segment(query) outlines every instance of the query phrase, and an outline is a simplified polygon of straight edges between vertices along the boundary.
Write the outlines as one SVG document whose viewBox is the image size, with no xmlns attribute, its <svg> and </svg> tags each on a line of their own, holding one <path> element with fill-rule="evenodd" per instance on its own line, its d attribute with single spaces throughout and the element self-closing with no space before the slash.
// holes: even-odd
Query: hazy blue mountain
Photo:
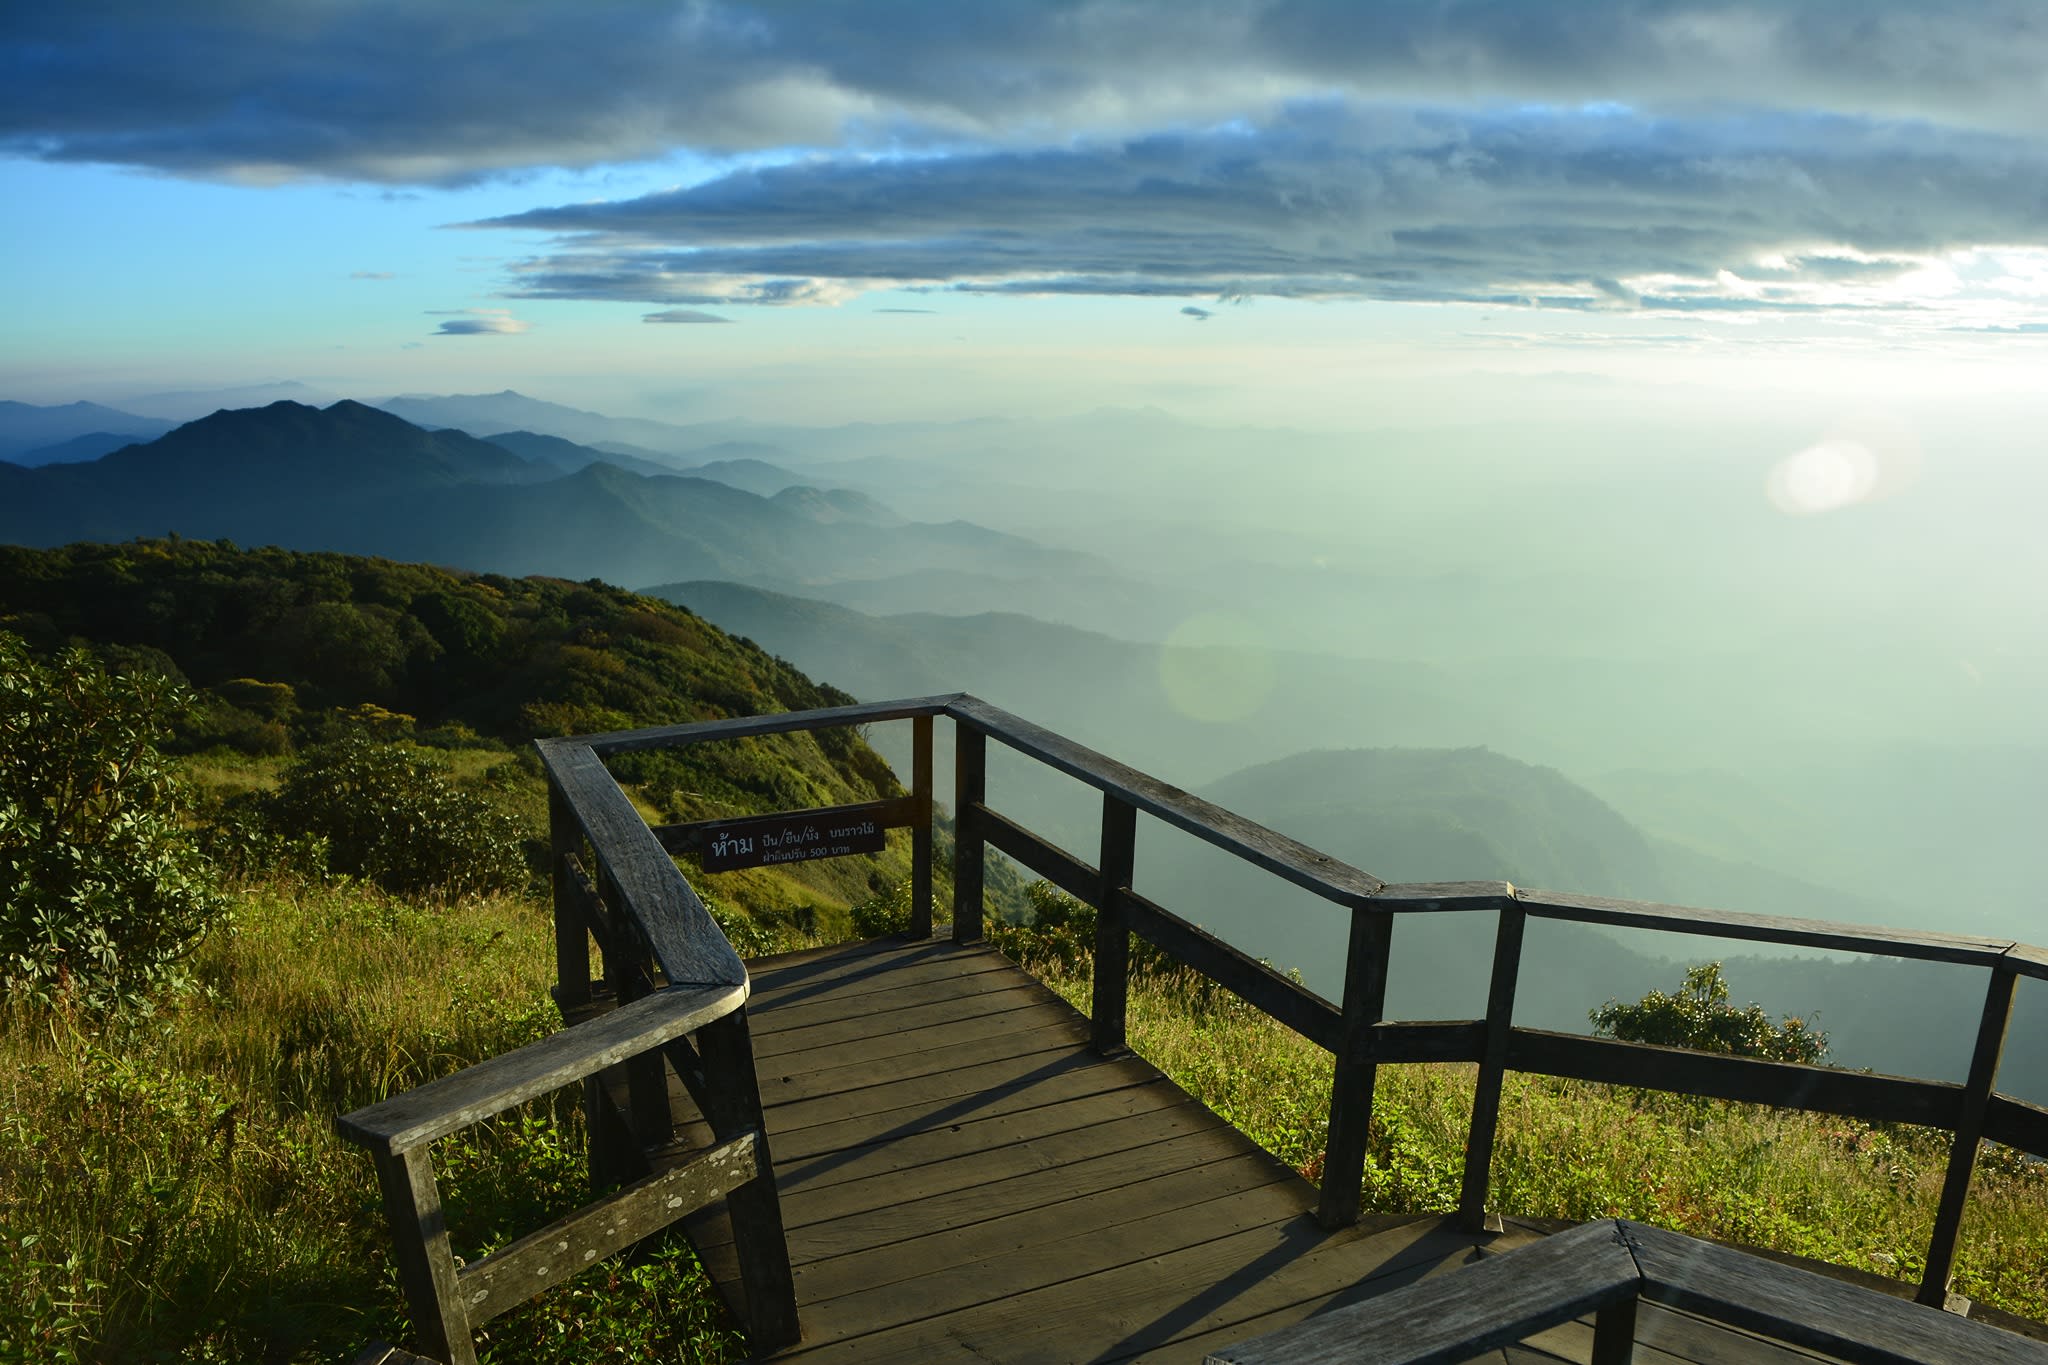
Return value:
<svg viewBox="0 0 2048 1365">
<path fill-rule="evenodd" d="M 691 466 L 682 471 L 696 477 L 715 479 L 763 496 L 771 497 L 790 487 L 809 484 L 812 478 L 763 459 L 748 456 L 737 458 L 722 458 Z"/>
<path fill-rule="evenodd" d="M 634 473 L 650 476 L 669 475 L 677 472 L 672 465 L 575 443 L 562 438 L 529 431 L 507 431 L 483 435 L 483 439 L 513 452 L 526 459 L 550 466 L 562 472 L 574 472 L 594 463 L 610 463 Z"/>
<path fill-rule="evenodd" d="M 418 424 L 433 427 L 454 427 L 469 431 L 526 430 L 559 437 L 585 445 L 620 441 L 656 454 L 674 456 L 704 442 L 688 428 L 644 419 L 618 418 L 537 399 L 507 389 L 496 394 L 446 395 L 407 394 L 376 401 L 373 405 Z"/>
<path fill-rule="evenodd" d="M 284 380 L 212 389 L 173 390 L 137 396 L 122 400 L 125 409 L 174 423 L 188 422 L 218 411 L 261 407 L 286 400 L 309 406 L 325 407 L 339 400 L 342 396 L 295 380 Z"/>
<path fill-rule="evenodd" d="M 44 454 L 79 438 L 94 437 L 118 440 L 99 455 L 134 441 L 153 439 L 171 429 L 176 423 L 88 402 L 44 406 L 0 399 L 0 459 L 28 466 L 97 456 Z"/>
<path fill-rule="evenodd" d="M 91 432 L 54 444 L 12 455 L 10 462 L 25 467 L 38 467 L 51 464 L 77 463 L 94 460 L 145 438 L 106 432 Z"/>
<path fill-rule="evenodd" d="M 866 494 L 847 489 L 821 489 L 800 485 L 783 488 L 769 499 L 772 503 L 796 515 L 821 523 L 848 523 L 879 528 L 890 528 L 903 525 L 906 520 Z"/>
</svg>

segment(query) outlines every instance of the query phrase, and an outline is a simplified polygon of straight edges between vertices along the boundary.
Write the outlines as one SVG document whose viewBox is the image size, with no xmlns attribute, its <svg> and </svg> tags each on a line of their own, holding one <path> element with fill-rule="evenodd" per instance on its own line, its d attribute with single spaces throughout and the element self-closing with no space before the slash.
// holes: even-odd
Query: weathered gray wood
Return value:
<svg viewBox="0 0 2048 1365">
<path fill-rule="evenodd" d="M 600 1201 L 517 1240 L 457 1273 L 458 1290 L 472 1329 L 604 1258 L 649 1236 L 756 1176 L 755 1135 L 746 1134 L 626 1187 Z"/>
<path fill-rule="evenodd" d="M 458 1293 L 457 1275 L 429 1150 L 423 1147 L 403 1151 L 373 1150 L 387 1224 L 392 1233 L 399 1279 L 422 1349 L 444 1365 L 477 1365 L 469 1320 Z"/>
<path fill-rule="evenodd" d="M 2011 1013 L 2016 976 L 2008 966 L 1992 972 L 1952 1140 L 1950 1157 L 1932 1231 L 1923 1277 L 1917 1297 L 1921 1305 L 1943 1306 L 1967 1196 Z"/>
<path fill-rule="evenodd" d="M 582 834 L 566 798 L 552 781 L 548 785 L 550 832 L 550 874 L 555 941 L 556 977 L 555 999 L 561 1008 L 568 1009 L 588 1003 L 590 996 L 589 938 L 584 908 L 579 901 L 584 889 L 576 884 L 575 854 L 582 848 Z"/>
<path fill-rule="evenodd" d="M 1099 1052 L 1112 1053 L 1124 1047 L 1131 937 L 1125 897 L 1133 880 L 1135 847 L 1135 809 L 1112 794 L 1102 796 L 1099 885 L 1090 900 L 1097 908 L 1091 1007 L 1094 1046 Z"/>
<path fill-rule="evenodd" d="M 2008 965 L 2020 975 L 2048 981 L 2048 947 L 2016 942 L 2007 952 Z"/>
<path fill-rule="evenodd" d="M 1520 1028 L 1511 1031 L 1507 1065 L 1513 1070 L 1842 1115 L 1873 1121 L 1905 1122 L 1953 1129 L 1961 1109 L 1962 1087 L 1953 1083 L 1916 1080 Z"/>
<path fill-rule="evenodd" d="M 1349 906 L 1371 896 L 1384 884 L 1379 878 L 1331 857 L 971 696 L 960 696 L 945 708 L 956 720 L 1085 783 L 1116 796 L 1144 812 L 1313 892 Z"/>
<path fill-rule="evenodd" d="M 986 743 L 981 733 L 964 725 L 955 725 L 955 830 L 953 939 L 957 944 L 982 941 L 985 904 L 983 875 L 985 826 L 982 813 L 986 795 Z"/>
<path fill-rule="evenodd" d="M 1313 992 L 1202 929 L 1133 892 L 1120 897 L 1128 927 L 1177 960 L 1197 970 L 1313 1042 L 1334 1051 L 1343 1024 L 1339 1010 Z"/>
<path fill-rule="evenodd" d="M 912 904 L 910 936 L 919 941 L 930 939 L 933 930 L 932 917 L 934 839 L 933 718 L 929 714 L 913 717 L 912 840 Z"/>
<path fill-rule="evenodd" d="M 1639 1297 L 1632 1293 L 1624 1297 L 1601 1306 L 1597 1313 L 1590 1365 L 1634 1365 Z"/>
<path fill-rule="evenodd" d="M 831 807 L 776 812 L 761 816 L 742 817 L 747 820 L 834 820 L 846 822 L 870 821 L 880 828 L 915 828 L 916 802 L 907 796 Z M 672 855 L 702 853 L 712 831 L 735 824 L 740 817 L 657 826 L 652 831 L 665 850 Z"/>
<path fill-rule="evenodd" d="M 1486 1021 L 1384 1021 L 1373 1026 L 1369 1034 L 1371 1052 L 1379 1063 L 1435 1062 L 1478 1062 L 1484 1058 L 1487 1029 Z"/>
<path fill-rule="evenodd" d="M 1542 1329 L 1635 1296 L 1639 1279 L 1635 1261 L 1616 1237 L 1614 1225 L 1603 1220 L 1465 1268 L 1441 1279 L 1394 1290 L 1363 1305 L 1342 1309 L 1209 1355 L 1214 1365 L 1457 1365 L 1478 1353 L 1504 1346 Z"/>
<path fill-rule="evenodd" d="M 541 746 L 587 746 L 604 756 L 649 749 L 679 747 L 697 743 L 844 726 L 855 726 L 941 713 L 961 694 L 947 694 L 925 698 L 877 702 L 793 712 L 739 717 L 540 741 Z"/>
<path fill-rule="evenodd" d="M 1099 874 L 1097 869 L 985 805 L 978 805 L 973 813 L 976 826 L 987 843 L 1068 894 L 1092 904 L 1099 891 Z"/>
<path fill-rule="evenodd" d="M 672 985 L 734 985 L 746 982 L 745 969 L 696 894 L 592 749 L 560 742 L 543 742 L 541 752 L 550 777 L 574 810 L 603 875 L 619 889 L 628 912 Z"/>
<path fill-rule="evenodd" d="M 1643 1298 L 1696 1312 L 1775 1338 L 1871 1365 L 2048 1365 L 2048 1346 L 1950 1314 L 1642 1224 L 1628 1222 L 1623 1225 L 1641 1274 Z"/>
<path fill-rule="evenodd" d="M 2048 1109 L 2003 1095 L 1994 1095 L 1987 1105 L 1984 1123 L 1984 1135 L 1991 1140 L 2043 1157 L 2048 1157 Z"/>
<path fill-rule="evenodd" d="M 1383 1015 L 1389 965 L 1393 916 L 1382 912 L 1354 908 L 1349 932 L 1341 1032 L 1333 1049 L 1333 1083 L 1324 1163 L 1317 1217 L 1323 1228 L 1336 1228 L 1354 1223 L 1359 1217 L 1363 1175 L 1376 1080 L 1376 1057 L 1372 1049 L 1372 1031 Z"/>
<path fill-rule="evenodd" d="M 705 1024 L 696 1034 L 706 1076 L 706 1119 L 719 1139 L 726 1142 L 752 1134 L 757 1175 L 728 1192 L 726 1199 L 745 1302 L 748 1335 L 753 1350 L 764 1353 L 797 1341 L 800 1331 L 790 1260 L 779 1205 L 779 1196 L 751 1049 L 746 1009 L 739 1009 Z"/>
<path fill-rule="evenodd" d="M 373 1343 L 351 1360 L 350 1365 L 445 1365 L 445 1363 L 432 1361 L 427 1358 L 379 1341 Z"/>
<path fill-rule="evenodd" d="M 598 1016 L 582 1024 L 338 1118 L 335 1125 L 343 1137 L 375 1150 L 402 1153 L 444 1136 L 714 1021 L 739 1009 L 748 997 L 745 984 L 694 989 L 670 988 Z"/>
<path fill-rule="evenodd" d="M 1526 917 L 1518 907 L 1509 906 L 1500 910 L 1486 1015 L 1485 1050 L 1475 1083 L 1474 1101 L 1468 1136 L 1458 1215 L 1462 1225 L 1471 1232 L 1482 1227 L 1515 999 Z"/>
<path fill-rule="evenodd" d="M 1516 888 L 1509 882 L 1480 880 L 1433 883 L 1403 883 L 1386 885 L 1373 897 L 1376 908 L 1399 913 L 1450 911 L 1481 911 L 1496 910 L 1515 899 L 1518 893 Z"/>
</svg>

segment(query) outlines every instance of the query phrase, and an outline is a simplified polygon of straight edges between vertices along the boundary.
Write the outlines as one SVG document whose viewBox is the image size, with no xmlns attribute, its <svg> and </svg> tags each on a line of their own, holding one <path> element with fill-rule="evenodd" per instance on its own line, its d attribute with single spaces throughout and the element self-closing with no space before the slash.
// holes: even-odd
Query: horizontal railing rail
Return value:
<svg viewBox="0 0 2048 1365">
<path fill-rule="evenodd" d="M 1504 1074 L 1512 1070 L 1947 1129 L 1954 1137 L 1918 1298 L 1942 1304 L 1979 1142 L 1986 1138 L 2048 1158 L 2048 1110 L 1994 1089 L 2016 979 L 2048 979 L 2048 950 L 2011 941 L 1526 890 L 1501 881 L 1395 885 L 972 696 L 946 695 L 545 740 L 539 745 L 550 782 L 559 997 L 565 1012 L 588 1006 L 601 988 L 629 1010 L 654 993 L 745 984 L 745 968 L 672 858 L 703 849 L 725 820 L 649 828 L 603 764 L 611 756 L 718 741 L 910 720 L 914 728 L 910 795 L 781 817 L 858 817 L 912 831 L 912 935 L 932 934 L 933 722 L 954 722 L 953 939 L 968 943 L 984 938 L 984 851 L 992 847 L 1098 911 L 1091 1030 L 1098 1050 L 1123 1048 L 1132 934 L 1333 1053 L 1333 1087 L 1318 1217 L 1335 1227 L 1358 1217 L 1377 1066 L 1418 1061 L 1478 1064 L 1459 1216 L 1471 1228 L 1483 1222 Z M 1517 1027 L 1512 1020 L 1526 926 L 1531 918 L 1791 945 L 1980 967 L 1990 974 L 1967 1079 L 1960 1083 L 1875 1075 Z M 728 1149 L 745 1138 L 755 1176 L 726 1193 L 757 1347 L 796 1336 L 795 1308 L 747 1037 L 743 992 L 730 1014 L 658 1043 L 625 1062 L 630 1113 L 619 1118 L 644 1149 L 672 1136 L 663 1080 L 666 1056 Z M 1141 813 L 1349 912 L 1342 1000 L 1334 1002 L 1133 890 L 1137 818 Z M 1497 916 L 1484 1017 L 1444 1021 L 1387 1020 L 1384 1011 L 1393 928 L 1403 917 L 1474 912 Z M 1100 793 L 1099 857 L 1091 865 L 990 805 L 986 788 L 989 740 Z M 630 1168 L 630 1144 L 592 1129 L 594 1173 L 605 1151 Z M 587 1101 L 601 1112 L 605 1089 L 594 1074 L 585 1080 Z M 591 940 L 604 955 L 604 982 L 590 981 Z"/>
</svg>

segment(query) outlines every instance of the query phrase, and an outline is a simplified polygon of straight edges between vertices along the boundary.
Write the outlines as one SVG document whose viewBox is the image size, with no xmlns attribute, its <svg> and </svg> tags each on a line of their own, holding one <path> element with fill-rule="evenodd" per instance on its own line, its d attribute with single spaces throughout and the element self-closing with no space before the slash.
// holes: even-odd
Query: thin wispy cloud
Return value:
<svg viewBox="0 0 2048 1365">
<path fill-rule="evenodd" d="M 370 271 L 352 271 L 349 278 L 354 280 L 377 281 L 387 281 L 396 278 L 394 272 Z"/>
<path fill-rule="evenodd" d="M 726 324 L 734 321 L 729 318 L 700 310 L 679 308 L 646 314 L 642 318 L 643 323 L 696 325 L 705 324 Z"/>
<path fill-rule="evenodd" d="M 520 334 L 528 331 L 531 324 L 515 317 L 506 309 L 464 309 L 460 310 L 431 310 L 430 315 L 444 317 L 433 335 L 442 336 L 504 335 Z"/>
<path fill-rule="evenodd" d="M 1199 306 L 1190 305 L 1180 308 L 1180 314 L 1199 322 L 1207 320 L 1214 316 L 1213 311 Z"/>
</svg>

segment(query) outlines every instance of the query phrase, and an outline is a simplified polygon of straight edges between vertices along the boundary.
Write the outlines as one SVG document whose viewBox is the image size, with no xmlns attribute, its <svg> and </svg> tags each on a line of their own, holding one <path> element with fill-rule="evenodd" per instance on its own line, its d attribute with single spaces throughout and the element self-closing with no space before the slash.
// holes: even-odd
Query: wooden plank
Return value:
<svg viewBox="0 0 2048 1365">
<path fill-rule="evenodd" d="M 1959 1231 L 1987 1111 L 2011 1015 L 2016 976 L 2008 967 L 1993 971 L 1988 987 L 1958 1115 L 1917 1301 L 1940 1309 L 1944 1304 Z"/>
<path fill-rule="evenodd" d="M 879 1019 L 886 1019 L 889 1028 L 910 1031 L 1047 1002 L 1049 994 L 1032 982 L 913 1002 L 902 1007 L 878 1012 L 875 1017 L 825 1018 L 774 1031 L 776 1054 L 875 1036 Z"/>
<path fill-rule="evenodd" d="M 1646 1300 L 1638 1304 L 1637 1341 L 1663 1354 L 1698 1365 L 1830 1365 L 1835 1358 L 1823 1356 L 1794 1345 L 1775 1341 L 1729 1324 Z"/>
<path fill-rule="evenodd" d="M 1497 910 L 1514 901 L 1518 890 L 1506 881 L 1455 881 L 1457 882 L 1389 884 L 1373 897 L 1375 908 L 1399 913 L 1449 911 L 1476 911 Z"/>
<path fill-rule="evenodd" d="M 589 936 L 585 921 L 584 898 L 593 894 L 573 857 L 581 849 L 582 835 L 564 795 L 551 782 L 548 787 L 550 853 L 548 862 L 555 941 L 556 975 L 555 999 L 562 1009 L 571 1009 L 589 1002 L 590 978 Z"/>
<path fill-rule="evenodd" d="M 2048 1159 L 2048 1109 L 2003 1095 L 1994 1095 L 1987 1104 L 1984 1122 L 1984 1135 L 1992 1140 Z"/>
<path fill-rule="evenodd" d="M 1318 1220 L 1327 1229 L 1353 1224 L 1360 1213 L 1363 1171 L 1376 1083 L 1376 1056 L 1372 1048 L 1372 1029 L 1382 1018 L 1389 969 L 1393 916 L 1354 908 L 1349 929 L 1340 1031 L 1329 1046 L 1335 1055 Z"/>
<path fill-rule="evenodd" d="M 698 1032 L 697 1044 L 705 1070 L 705 1118 L 718 1138 L 729 1141 L 745 1133 L 755 1134 L 756 1176 L 729 1190 L 725 1204 L 743 1296 L 744 1320 L 752 1350 L 764 1353 L 796 1341 L 801 1331 L 773 1164 L 753 1062 L 747 1013 L 744 1008 L 709 1023 Z"/>
<path fill-rule="evenodd" d="M 915 1284 L 907 1290 L 919 1318 L 937 1317 L 1141 1262 L 1166 1252 L 1290 1220 L 1299 1213 L 1299 1203 L 1278 1195 L 1253 1172 L 1229 1164 L 1222 1168 L 1182 1173 L 1037 1213 L 1063 1220 L 1074 1235 L 1047 1241 L 1031 1242 L 991 1255 L 997 1242 L 969 1240 L 974 1258 L 965 1264 L 933 1256 L 960 1249 L 954 1246 L 899 1243 L 888 1248 L 888 1260 L 915 1267 Z M 873 1290 L 828 1298 L 807 1297 L 811 1341 L 821 1345 L 836 1339 L 858 1338 L 902 1324 L 907 1286 L 891 1282 Z M 1006 1239 L 1024 1219 L 1006 1220 L 1002 1229 L 980 1226 L 990 1239 Z M 1157 1196 L 1159 1204 L 1134 1202 L 1137 1192 Z"/>
<path fill-rule="evenodd" d="M 1994 967 L 2014 945 L 2011 940 L 1920 931 L 1845 925 L 1828 921 L 1673 906 L 1612 898 L 1516 889 L 1516 900 L 1528 913 L 1545 918 L 1826 948 L 1833 950 Z"/>
<path fill-rule="evenodd" d="M 1458 1365 L 1478 1352 L 1505 1346 L 1533 1333 L 1635 1295 L 1639 1280 L 1635 1261 L 1617 1237 L 1614 1224 L 1603 1220 L 1471 1266 L 1441 1280 L 1394 1290 L 1362 1305 L 1336 1310 L 1309 1321 L 1211 1353 L 1212 1365 L 1330 1365 Z"/>
<path fill-rule="evenodd" d="M 748 961 L 753 993 L 750 998 L 770 1010 L 795 999 L 889 989 L 898 972 L 906 980 L 1016 967 L 1013 962 L 990 949 L 957 945 L 945 940 L 919 943 L 888 937 L 853 942 L 835 947 Z"/>
<path fill-rule="evenodd" d="M 1932 1308 L 1907 1303 L 1822 1276 L 1637 1223 L 1623 1224 L 1642 1275 L 1644 1298 L 1703 1314 L 1777 1339 L 1856 1360 L 1884 1365 L 2048 1365 L 2048 1346 Z"/>
<path fill-rule="evenodd" d="M 1520 1028 L 1511 1032 L 1508 1062 L 1509 1069 L 1855 1117 L 1871 1121 L 1894 1121 L 1954 1129 L 1963 1087 L 1952 1083 L 1916 1080 Z"/>
<path fill-rule="evenodd" d="M 653 952 L 669 982 L 675 985 L 745 985 L 747 972 L 703 904 L 592 749 L 558 742 L 543 742 L 541 753 L 551 781 L 564 796 L 589 840 L 599 868 L 622 893 L 629 914 Z"/>
<path fill-rule="evenodd" d="M 805 1365 L 906 1362 L 911 1365 L 942 1358 L 1000 1360 L 1009 1365 L 1068 1365 L 1077 1360 L 1114 1360 L 1145 1353 L 1179 1337 L 1244 1319 L 1245 1304 L 1256 1304 L 1292 1271 L 1292 1263 L 1305 1251 L 1347 1233 L 1327 1234 L 1306 1217 L 1278 1226 L 1271 1225 L 1158 1255 L 1078 1280 L 997 1301 L 972 1314 L 934 1319 L 800 1352 Z M 1353 1280 L 1366 1270 L 1354 1266 Z"/>
<path fill-rule="evenodd" d="M 1283 1024 L 1329 1050 L 1335 1050 L 1342 1027 L 1342 1014 L 1329 1002 L 1215 936 L 1135 893 L 1126 893 L 1118 898 L 1131 929 L 1165 952 L 1217 982 Z"/>
<path fill-rule="evenodd" d="M 1485 1021 L 1382 1021 L 1369 1030 L 1371 1052 L 1378 1063 L 1443 1062 L 1477 1062 L 1482 1060 L 1486 1043 L 1487 1025 Z"/>
<path fill-rule="evenodd" d="M 988 1054 L 957 1049 L 1013 1046 L 1017 1051 L 1035 1051 L 1043 1041 L 1054 1033 L 1074 1044 L 1088 1039 L 1087 1026 L 1060 1002 L 1045 1002 L 919 1029 L 853 1039 L 842 1043 L 774 1052 L 757 1047 L 756 1062 L 765 1086 L 772 1080 L 783 1087 L 775 1094 L 796 1094 L 789 1086 L 845 1088 L 867 1075 L 879 1079 L 886 1073 L 869 1070 L 912 1058 L 918 1069 L 942 1069 L 957 1062 L 969 1063 Z M 1025 1038 L 1038 1040 L 1028 1047 L 1020 1045 Z"/>
<path fill-rule="evenodd" d="M 807 1127 L 880 1119 L 890 1124 L 884 1131 L 910 1129 L 941 1121 L 955 1123 L 997 1101 L 1028 1093 L 1037 1086 L 1073 1072 L 1100 1068 L 1120 1069 L 1130 1082 L 1158 1074 L 1130 1058 L 1107 1060 L 1058 1045 L 1044 1051 L 936 1075 L 916 1077 L 776 1106 L 774 1131 L 778 1137 Z"/>
<path fill-rule="evenodd" d="M 545 1094 L 734 1012 L 745 1004 L 746 986 L 668 988 L 538 1041 L 335 1119 L 340 1136 L 377 1150 L 403 1153 L 516 1105 Z"/>
<path fill-rule="evenodd" d="M 2022 943 L 2015 943 L 2006 954 L 2009 966 L 2020 975 L 2048 981 L 2048 947 Z"/>
<path fill-rule="evenodd" d="M 915 825 L 916 804 L 913 798 L 903 797 L 831 807 L 781 811 L 759 816 L 735 817 L 658 826 L 652 829 L 655 836 L 670 855 L 703 854 L 714 832 L 735 826 L 770 822 L 832 824 L 870 822 L 880 829 L 907 828 Z"/>
<path fill-rule="evenodd" d="M 965 980 L 993 973 L 1018 971 L 1014 963 L 992 951 L 969 956 L 952 952 L 953 945 L 943 941 L 928 946 L 949 951 L 949 956 L 920 961 L 909 958 L 871 961 L 865 969 L 851 969 L 826 979 L 790 979 L 753 970 L 754 990 L 749 1002 L 759 1023 L 772 1023 L 772 1016 L 781 1009 L 823 997 L 837 1001 L 851 1014 L 886 999 L 893 990 L 946 979 Z"/>
<path fill-rule="evenodd" d="M 763 1037 L 808 1033 L 824 1025 L 844 1025 L 865 1036 L 881 1035 L 905 1026 L 902 1018 L 910 1011 L 951 1002 L 969 1002 L 982 997 L 1014 999 L 1020 991 L 1035 999 L 1048 999 L 1050 992 L 1024 973 L 933 973 L 885 993 L 860 995 L 856 1006 L 837 996 L 785 1001 L 760 1020 L 758 1030 Z"/>
<path fill-rule="evenodd" d="M 962 695 L 947 705 L 946 712 L 958 721 L 1099 790 L 1112 793 L 1134 807 L 1302 887 L 1346 906 L 1373 896 L 1384 884 L 1381 879 L 1170 785 L 974 697 Z"/>
<path fill-rule="evenodd" d="M 844 1064 L 822 1071 L 785 1073 L 771 1064 L 763 1073 L 764 1102 L 774 1111 L 790 1104 L 867 1089 L 881 1084 L 949 1073 L 970 1067 L 1083 1046 L 1089 1039 L 1085 1025 L 1078 1025 L 1067 1015 L 1048 1014 L 1040 1028 L 1005 1028 L 974 1039 L 952 1040 L 945 1029 L 926 1030 L 934 1045 L 905 1051 L 884 1059 Z"/>
<path fill-rule="evenodd" d="M 458 1272 L 457 1288 L 473 1326 L 488 1321 L 604 1257 L 625 1248 L 717 1198 L 757 1174 L 755 1134 L 747 1134 L 624 1188 L 608 1197 L 520 1239 Z"/>
<path fill-rule="evenodd" d="M 731 718 L 538 741 L 542 745 L 584 745 L 604 756 L 649 749 L 679 747 L 705 742 L 837 727 L 856 726 L 942 713 L 959 693 L 924 698 L 864 703 L 840 707 Z"/>
</svg>

